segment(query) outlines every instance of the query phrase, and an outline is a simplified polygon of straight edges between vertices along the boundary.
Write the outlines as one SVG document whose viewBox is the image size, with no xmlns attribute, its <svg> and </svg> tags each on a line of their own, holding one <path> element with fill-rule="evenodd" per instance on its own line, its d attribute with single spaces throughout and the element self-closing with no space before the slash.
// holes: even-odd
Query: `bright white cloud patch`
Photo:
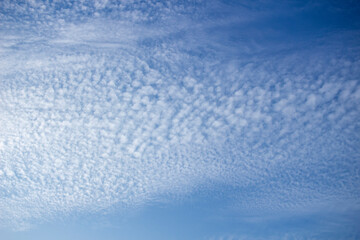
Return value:
<svg viewBox="0 0 360 240">
<path fill-rule="evenodd" d="M 184 21 L 189 30 L 171 22 L 182 18 L 183 11 L 191 13 L 192 9 L 179 6 L 172 8 L 149 3 L 156 14 L 137 5 L 111 5 L 109 1 L 97 1 L 89 5 L 76 3 L 66 11 L 55 11 L 57 2 L 48 5 L 33 1 L 23 5 L 5 2 L 1 4 L 2 13 L 1 18 L 7 23 L 0 28 L 0 151 L 0 226 L 26 227 L 30 223 L 79 212 L 99 211 L 117 204 L 135 205 L 151 201 L 160 195 L 185 194 L 200 187 L 210 188 L 212 183 L 220 182 L 241 188 L 234 198 L 241 209 L 293 209 L 345 201 L 359 207 L 359 170 L 357 162 L 359 155 L 359 99 L 360 85 L 358 79 L 360 66 L 358 57 L 343 57 L 338 53 L 329 54 L 319 47 L 300 54 L 293 51 L 270 57 L 265 54 L 253 59 L 231 55 L 231 49 L 218 53 L 216 49 L 228 48 L 227 43 L 198 30 L 216 27 L 215 23 L 205 21 L 198 27 Z M 12 23 L 12 19 L 26 12 L 31 15 L 24 23 Z M 110 6 L 116 10 L 118 18 L 108 13 Z M 21 24 L 32 27 L 26 32 Z"/>
</svg>

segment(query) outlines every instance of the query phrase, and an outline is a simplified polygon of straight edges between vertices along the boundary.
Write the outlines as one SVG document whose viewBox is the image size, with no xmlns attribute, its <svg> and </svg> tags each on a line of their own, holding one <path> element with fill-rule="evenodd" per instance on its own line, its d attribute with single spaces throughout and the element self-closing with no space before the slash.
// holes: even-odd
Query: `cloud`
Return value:
<svg viewBox="0 0 360 240">
<path fill-rule="evenodd" d="M 211 182 L 220 182 L 235 186 L 243 191 L 235 197 L 241 209 L 288 209 L 298 205 L 302 208 L 320 203 L 346 200 L 357 207 L 359 176 L 356 160 L 357 155 L 359 107 L 356 103 L 359 98 L 360 86 L 357 80 L 360 68 L 356 55 L 343 56 L 336 52 L 330 55 L 319 47 L 301 53 L 292 51 L 270 57 L 263 55 L 251 59 L 243 58 L 225 51 L 216 55 L 211 47 L 226 48 L 217 35 L 209 40 L 204 40 L 202 33 L 193 37 L 200 42 L 188 41 L 186 30 L 189 24 L 171 31 L 166 24 L 161 24 L 168 10 L 175 19 L 178 12 L 191 12 L 192 7 L 179 6 L 175 9 L 164 7 L 153 16 L 151 11 L 139 12 L 140 5 L 134 4 L 128 12 L 122 4 L 115 6 L 106 1 L 93 5 L 76 3 L 71 8 L 66 1 L 58 13 L 50 14 L 55 6 L 31 2 L 27 5 L 5 2 L 1 6 L 2 17 L 10 24 L 2 32 L 12 32 L 1 39 L 0 68 L 0 225 L 22 229 L 27 225 L 78 212 L 101 211 L 117 204 L 140 205 L 162 195 L 185 195 L 202 187 L 211 189 Z M 24 34 L 17 23 L 11 23 L 11 17 L 25 21 L 20 15 L 31 9 L 29 25 L 37 21 L 32 32 Z M 123 18 L 107 20 L 105 12 L 95 13 L 108 8 L 125 14 Z M 45 16 L 50 16 L 49 22 L 54 23 L 53 32 L 44 31 L 52 26 L 45 23 Z M 155 24 L 143 23 L 143 18 L 149 21 L 154 18 L 162 19 Z M 73 21 L 72 16 L 84 16 L 83 20 Z M 158 9 L 157 4 L 149 2 L 153 9 Z M 12 9 L 14 13 L 7 13 L 5 9 Z M 226 61 L 217 60 L 225 56 Z"/>
</svg>

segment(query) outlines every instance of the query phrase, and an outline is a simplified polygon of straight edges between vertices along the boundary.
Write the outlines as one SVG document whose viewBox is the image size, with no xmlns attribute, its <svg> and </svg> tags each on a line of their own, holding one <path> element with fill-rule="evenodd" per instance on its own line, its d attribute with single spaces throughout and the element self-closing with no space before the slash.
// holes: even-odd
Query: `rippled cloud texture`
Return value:
<svg viewBox="0 0 360 240">
<path fill-rule="evenodd" d="M 332 220 L 312 232 L 288 231 L 284 226 L 276 234 L 267 230 L 263 235 L 245 231 L 238 225 L 224 232 L 204 233 L 202 239 L 325 238 L 336 237 L 353 239 L 359 237 L 359 226 L 351 213 L 359 213 L 360 201 L 360 94 L 359 5 L 351 2 L 322 1 L 315 3 L 303 1 L 276 2 L 248 1 L 39 1 L 0 1 L 0 227 L 20 231 L 75 215 L 119 212 L 156 203 L 182 202 L 204 193 L 202 205 L 219 195 L 224 196 L 215 208 L 230 212 L 248 225 L 255 222 L 261 225 L 299 215 L 331 215 Z M 170 235 L 178 240 L 182 236 Z"/>
</svg>

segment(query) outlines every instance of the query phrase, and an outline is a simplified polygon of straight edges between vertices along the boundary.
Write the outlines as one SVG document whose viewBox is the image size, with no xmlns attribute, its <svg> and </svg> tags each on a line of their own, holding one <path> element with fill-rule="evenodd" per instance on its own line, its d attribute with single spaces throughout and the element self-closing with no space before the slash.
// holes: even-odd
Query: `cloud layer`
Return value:
<svg viewBox="0 0 360 240">
<path fill-rule="evenodd" d="M 302 210 L 309 207 L 335 205 L 345 201 L 350 207 L 359 208 L 359 136 L 360 64 L 358 50 L 350 46 L 344 51 L 327 52 L 336 37 L 332 36 L 325 46 L 316 46 L 300 53 L 290 47 L 270 57 L 267 50 L 246 41 L 242 47 L 235 47 L 224 39 L 216 29 L 220 26 L 253 21 L 255 15 L 248 14 L 246 19 L 227 18 L 221 23 L 195 19 L 210 14 L 205 3 L 170 6 L 149 1 L 115 5 L 109 1 L 97 1 L 90 5 L 69 2 L 58 6 L 56 2 L 48 5 L 33 1 L 21 4 L 4 1 L 1 8 L 0 71 L 0 225 L 23 229 L 30 224 L 79 212 L 96 212 L 118 204 L 137 205 L 174 195 L 182 196 L 200 188 L 211 189 L 212 184 L 219 183 L 235 186 L 234 205 L 242 211 L 253 210 L 285 209 Z M 175 23 L 196 11 L 192 18 Z M 258 19 L 267 15 L 259 10 Z M 244 14 L 251 10 L 243 7 Z"/>
</svg>

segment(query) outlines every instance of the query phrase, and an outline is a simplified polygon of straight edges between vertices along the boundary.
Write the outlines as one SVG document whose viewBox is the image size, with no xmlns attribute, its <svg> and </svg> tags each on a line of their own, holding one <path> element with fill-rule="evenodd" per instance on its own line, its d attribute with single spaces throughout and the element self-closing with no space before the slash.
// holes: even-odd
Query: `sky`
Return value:
<svg viewBox="0 0 360 240">
<path fill-rule="evenodd" d="M 96 0 L 92 1 L 54 0 L 1 0 L 0 5 L 0 239 L 12 240 L 173 239 L 233 240 L 260 239 L 360 239 L 360 3 L 350 0 L 290 1 L 256 0 L 252 1 L 198 0 L 165 1 L 145 0 Z"/>
</svg>

